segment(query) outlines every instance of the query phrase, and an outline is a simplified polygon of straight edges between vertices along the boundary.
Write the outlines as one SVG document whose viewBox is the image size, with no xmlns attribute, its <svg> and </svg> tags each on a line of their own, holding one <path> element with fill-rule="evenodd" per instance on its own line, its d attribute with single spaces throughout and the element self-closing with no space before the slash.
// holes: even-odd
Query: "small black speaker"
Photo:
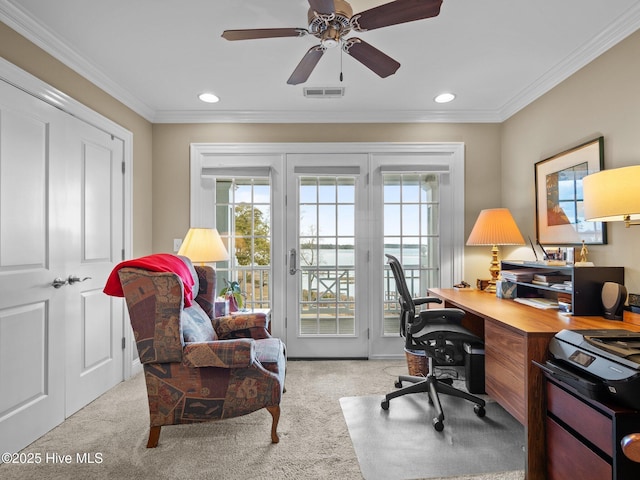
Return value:
<svg viewBox="0 0 640 480">
<path fill-rule="evenodd" d="M 602 298 L 602 302 L 604 309 L 604 317 L 608 319 L 617 320 L 622 320 L 624 307 L 627 297 L 627 291 L 624 285 L 612 282 L 605 282 L 603 286 L 601 294 Z"/>
</svg>

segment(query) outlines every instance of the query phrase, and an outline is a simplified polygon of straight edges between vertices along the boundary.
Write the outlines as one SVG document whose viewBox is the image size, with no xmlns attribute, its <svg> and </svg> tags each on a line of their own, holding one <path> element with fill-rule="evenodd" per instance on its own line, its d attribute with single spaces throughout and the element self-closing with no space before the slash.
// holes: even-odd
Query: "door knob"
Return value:
<svg viewBox="0 0 640 480">
<path fill-rule="evenodd" d="M 54 279 L 51 285 L 55 288 L 58 289 L 67 284 L 68 282 L 68 280 L 63 279 L 59 277 L 58 277 Z"/>
<path fill-rule="evenodd" d="M 83 282 L 89 279 L 91 279 L 91 277 L 86 277 L 82 278 L 82 279 L 75 275 L 69 275 L 67 281 L 69 285 L 72 285 L 76 283 Z"/>
</svg>

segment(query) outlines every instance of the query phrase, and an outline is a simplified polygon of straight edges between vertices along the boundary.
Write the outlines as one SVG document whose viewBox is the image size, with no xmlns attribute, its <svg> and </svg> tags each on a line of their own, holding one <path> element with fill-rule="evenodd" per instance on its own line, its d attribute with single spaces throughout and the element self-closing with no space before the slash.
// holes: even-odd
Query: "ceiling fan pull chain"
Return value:
<svg viewBox="0 0 640 480">
<path fill-rule="evenodd" d="M 343 58 L 343 50 L 341 47 L 340 52 L 340 74 L 339 79 L 341 83 L 343 80 L 343 63 L 342 65 Z"/>
</svg>

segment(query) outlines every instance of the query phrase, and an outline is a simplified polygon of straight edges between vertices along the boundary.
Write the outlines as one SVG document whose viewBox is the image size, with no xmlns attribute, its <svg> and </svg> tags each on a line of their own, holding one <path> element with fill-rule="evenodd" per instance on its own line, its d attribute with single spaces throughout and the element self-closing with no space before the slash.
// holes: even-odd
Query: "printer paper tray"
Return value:
<svg viewBox="0 0 640 480">
<path fill-rule="evenodd" d="M 575 369 L 569 366 L 562 365 L 550 359 L 543 365 L 533 362 L 545 372 L 559 382 L 567 384 L 586 397 L 599 401 L 603 401 L 607 399 L 608 393 L 604 384 L 598 379 L 586 372 L 582 371 L 578 373 Z"/>
</svg>

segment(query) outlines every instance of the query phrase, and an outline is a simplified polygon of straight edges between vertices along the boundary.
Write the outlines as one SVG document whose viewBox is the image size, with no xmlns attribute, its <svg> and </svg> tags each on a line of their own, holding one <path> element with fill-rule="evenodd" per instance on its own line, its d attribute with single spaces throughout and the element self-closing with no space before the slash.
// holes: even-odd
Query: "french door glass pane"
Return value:
<svg viewBox="0 0 640 480">
<path fill-rule="evenodd" d="M 216 226 L 230 254 L 230 261 L 216 263 L 217 286 L 219 291 L 225 287 L 227 281 L 237 281 L 243 294 L 243 307 L 250 309 L 255 308 L 270 308 L 271 232 L 271 190 L 269 178 L 216 178 Z"/>
<path fill-rule="evenodd" d="M 414 297 L 426 296 L 427 289 L 439 286 L 440 252 L 439 225 L 439 175 L 422 173 L 383 173 L 383 212 L 384 252 L 396 256 L 403 266 L 409 290 Z M 399 330 L 399 311 L 396 286 L 391 272 L 385 261 L 385 272 L 383 285 L 384 293 L 384 304 L 383 335 L 397 335 Z"/>
<path fill-rule="evenodd" d="M 304 336 L 339 335 L 354 336 L 355 330 L 355 179 L 351 177 L 321 176 L 305 176 L 299 178 L 299 243 L 298 248 L 300 263 L 299 334 Z"/>
</svg>

